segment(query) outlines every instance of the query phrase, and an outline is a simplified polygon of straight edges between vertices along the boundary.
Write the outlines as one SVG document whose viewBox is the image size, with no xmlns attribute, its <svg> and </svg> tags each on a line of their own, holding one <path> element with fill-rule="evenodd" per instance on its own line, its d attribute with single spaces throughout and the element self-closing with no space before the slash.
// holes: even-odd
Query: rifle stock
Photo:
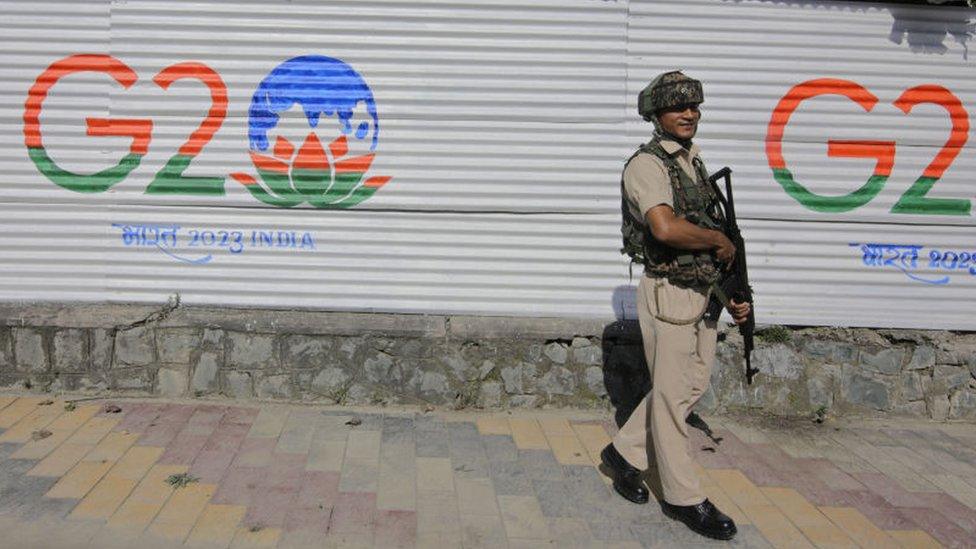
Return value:
<svg viewBox="0 0 976 549">
<path fill-rule="evenodd" d="M 749 283 L 746 259 L 745 244 L 736 220 L 731 180 L 731 168 L 724 167 L 708 178 L 708 182 L 715 192 L 722 205 L 726 217 L 724 231 L 726 235 L 736 248 L 734 261 L 728 273 L 718 284 L 717 293 L 723 294 L 739 303 L 746 302 L 753 304 L 752 290 Z M 739 325 L 739 330 L 743 337 L 746 369 L 746 377 L 748 384 L 752 384 L 753 376 L 759 371 L 751 367 L 751 353 L 754 348 L 754 341 L 755 319 L 754 309 L 752 307 L 745 323 Z M 718 179 L 724 179 L 726 191 L 723 195 L 717 184 Z M 721 303 L 713 315 L 716 320 L 721 311 Z"/>
</svg>

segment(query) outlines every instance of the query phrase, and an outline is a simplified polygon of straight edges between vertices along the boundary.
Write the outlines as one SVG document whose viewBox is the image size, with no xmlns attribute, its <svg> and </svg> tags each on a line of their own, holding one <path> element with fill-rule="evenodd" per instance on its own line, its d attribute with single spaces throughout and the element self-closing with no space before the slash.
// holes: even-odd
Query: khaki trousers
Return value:
<svg viewBox="0 0 976 549">
<path fill-rule="evenodd" d="M 673 286 L 667 280 L 642 276 L 637 293 L 638 316 L 652 384 L 651 390 L 634 411 L 613 440 L 615 448 L 634 467 L 645 471 L 655 461 L 660 477 L 664 500 L 674 505 L 696 505 L 705 499 L 690 451 L 688 428 L 685 420 L 692 407 L 707 389 L 715 356 L 717 334 L 715 322 L 706 322 L 702 317 L 709 295 L 699 291 Z"/>
</svg>

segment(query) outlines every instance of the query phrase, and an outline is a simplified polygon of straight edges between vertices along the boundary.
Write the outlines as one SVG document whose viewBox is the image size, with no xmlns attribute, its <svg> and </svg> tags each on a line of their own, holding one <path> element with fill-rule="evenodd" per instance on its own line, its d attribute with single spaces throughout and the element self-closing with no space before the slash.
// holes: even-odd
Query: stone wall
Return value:
<svg viewBox="0 0 976 549">
<path fill-rule="evenodd" d="M 0 385 L 41 391 L 126 392 L 173 397 L 185 396 L 298 400 L 345 404 L 427 404 L 459 407 L 614 406 L 624 416 L 649 386 L 636 323 L 589 320 L 472 317 L 218 309 L 181 307 L 175 302 L 163 307 L 127 305 L 32 305 L 0 307 Z M 946 419 L 976 419 L 976 334 L 887 330 L 797 329 L 771 327 L 759 333 L 752 363 L 762 371 L 751 386 L 744 384 L 740 337 L 735 330 L 723 332 L 711 388 L 699 406 L 708 411 L 753 407 L 777 414 L 846 413 L 890 413 Z"/>
</svg>

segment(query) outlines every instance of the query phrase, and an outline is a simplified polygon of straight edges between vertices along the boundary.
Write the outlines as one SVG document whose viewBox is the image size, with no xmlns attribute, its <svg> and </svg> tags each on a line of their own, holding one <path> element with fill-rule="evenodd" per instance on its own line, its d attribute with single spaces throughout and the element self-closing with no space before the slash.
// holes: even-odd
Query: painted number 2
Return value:
<svg viewBox="0 0 976 549">
<path fill-rule="evenodd" d="M 96 173 L 87 175 L 74 173 L 60 168 L 50 157 L 43 146 L 40 121 L 43 103 L 52 87 L 65 76 L 81 72 L 101 72 L 110 76 L 125 89 L 129 89 L 138 79 L 136 73 L 124 63 L 109 55 L 74 55 L 55 62 L 39 76 L 29 91 L 24 114 L 24 136 L 29 155 L 39 170 L 55 184 L 72 191 L 88 193 L 103 192 L 122 180 L 137 167 L 147 153 L 152 134 L 153 122 L 148 119 L 117 119 L 87 118 L 87 132 L 88 136 L 101 136 L 128 137 L 132 139 L 128 153 L 114 166 Z M 170 66 L 159 72 L 152 80 L 165 91 L 178 79 L 195 79 L 203 83 L 210 91 L 211 105 L 207 117 L 180 148 L 157 173 L 145 191 L 150 194 L 224 195 L 224 177 L 192 177 L 183 175 L 192 161 L 220 128 L 226 116 L 228 102 L 226 85 L 215 71 L 200 63 L 186 62 Z"/>
<path fill-rule="evenodd" d="M 828 156 L 839 157 L 871 158 L 876 161 L 874 172 L 862 186 L 848 194 L 840 196 L 826 196 L 815 194 L 796 181 L 786 164 L 782 151 L 783 134 L 792 114 L 804 100 L 830 94 L 847 97 L 869 113 L 878 102 L 878 98 L 858 83 L 839 79 L 816 79 L 794 86 L 778 103 L 769 122 L 766 141 L 766 154 L 775 179 L 789 195 L 809 209 L 822 212 L 846 212 L 865 205 L 879 193 L 889 177 L 894 164 L 896 145 L 894 141 L 856 141 L 828 140 Z M 927 103 L 941 106 L 949 114 L 952 125 L 949 138 L 923 173 L 892 207 L 891 212 L 900 214 L 969 215 L 971 211 L 971 200 L 925 197 L 952 163 L 968 140 L 969 116 L 959 99 L 949 90 L 941 86 L 929 84 L 917 86 L 905 91 L 893 104 L 907 115 L 918 105 Z"/>
</svg>

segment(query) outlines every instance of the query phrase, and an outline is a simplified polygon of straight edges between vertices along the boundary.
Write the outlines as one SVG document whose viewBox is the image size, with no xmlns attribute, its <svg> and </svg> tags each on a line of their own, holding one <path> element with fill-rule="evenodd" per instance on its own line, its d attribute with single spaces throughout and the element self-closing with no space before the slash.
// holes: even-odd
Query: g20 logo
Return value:
<svg viewBox="0 0 976 549">
<path fill-rule="evenodd" d="M 813 193 L 796 180 L 787 167 L 782 151 L 782 137 L 791 116 L 803 101 L 819 96 L 831 94 L 847 97 L 862 107 L 866 112 L 870 112 L 878 102 L 878 98 L 865 88 L 852 81 L 837 79 L 818 79 L 805 82 L 793 87 L 780 101 L 774 110 L 768 126 L 766 141 L 766 155 L 775 179 L 789 195 L 811 210 L 822 212 L 846 212 L 865 205 L 879 193 L 889 178 L 895 160 L 896 146 L 895 141 L 860 141 L 828 140 L 828 156 L 839 157 L 870 158 L 876 161 L 874 172 L 863 185 L 848 194 L 840 196 L 824 196 Z M 958 198 L 935 198 L 925 196 L 949 167 L 967 142 L 969 129 L 969 116 L 958 97 L 942 86 L 929 84 L 914 87 L 903 92 L 892 104 L 908 116 L 916 105 L 928 103 L 940 106 L 948 113 L 951 121 L 950 135 L 941 149 L 913 184 L 891 209 L 892 213 L 907 214 L 970 215 L 971 200 Z"/>
<path fill-rule="evenodd" d="M 366 177 L 378 143 L 379 123 L 373 94 L 363 78 L 350 66 L 339 60 L 322 56 L 301 56 L 281 63 L 262 81 L 253 96 L 248 115 L 249 153 L 258 178 L 240 171 L 229 175 L 260 201 L 274 206 L 291 207 L 306 203 L 318 208 L 349 208 L 367 199 L 392 178 L 385 176 Z M 53 161 L 43 145 L 40 119 L 45 99 L 53 86 L 66 76 L 82 72 L 103 72 L 127 90 L 138 81 L 138 75 L 123 62 L 109 55 L 74 55 L 52 63 L 37 79 L 29 91 L 24 114 L 24 136 L 28 154 L 40 172 L 57 185 L 74 192 L 101 193 L 122 181 L 139 166 L 151 143 L 153 127 L 152 119 L 86 118 L 88 136 L 130 137 L 129 151 L 116 165 L 93 174 L 79 174 L 62 169 Z M 186 62 L 167 67 L 154 76 L 153 82 L 165 91 L 179 79 L 194 79 L 203 83 L 210 92 L 211 107 L 206 117 L 146 187 L 146 194 L 225 195 L 225 176 L 186 176 L 184 172 L 221 127 L 227 115 L 227 88 L 219 74 L 202 63 Z M 272 148 L 268 134 L 276 131 L 282 114 L 297 106 L 307 120 L 307 134 L 299 147 L 278 132 Z M 325 147 L 316 133 L 322 117 L 335 117 L 339 124 Z M 368 147 L 368 155 L 348 156 L 352 142 Z"/>
</svg>

